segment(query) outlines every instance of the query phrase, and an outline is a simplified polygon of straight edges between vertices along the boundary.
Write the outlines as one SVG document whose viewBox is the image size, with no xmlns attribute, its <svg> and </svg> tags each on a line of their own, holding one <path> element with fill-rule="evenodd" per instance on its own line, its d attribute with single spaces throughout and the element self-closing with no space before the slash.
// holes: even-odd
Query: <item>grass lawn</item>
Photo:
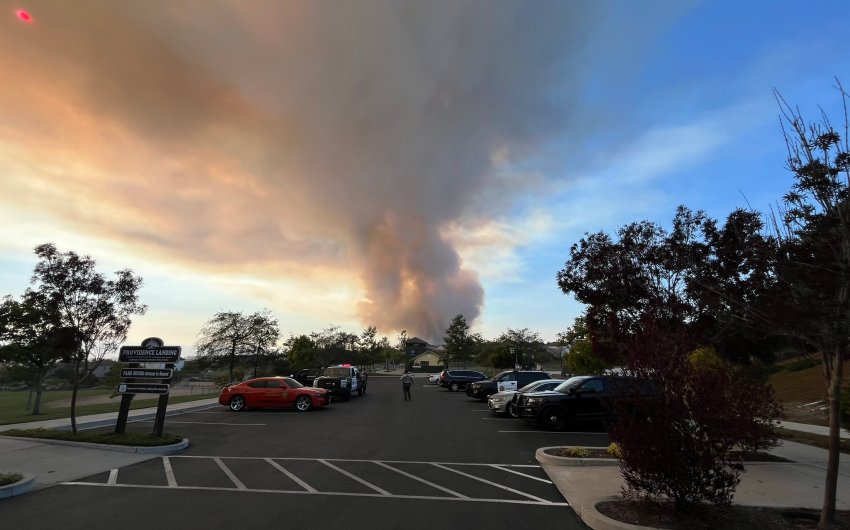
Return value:
<svg viewBox="0 0 850 530">
<path fill-rule="evenodd" d="M 165 433 L 159 437 L 151 434 L 131 433 L 117 434 L 110 432 L 90 432 L 86 431 L 76 433 L 43 429 L 31 429 L 27 430 L 17 430 L 3 431 L 0 435 L 6 436 L 36 438 L 116 445 L 137 446 L 147 447 L 177 444 L 183 440 L 183 435 Z"/>
<path fill-rule="evenodd" d="M 28 413 L 27 409 L 28 391 L 2 391 L 0 395 L 0 425 L 64 418 L 70 417 L 70 404 L 52 408 L 51 403 L 61 402 L 70 403 L 71 391 L 44 391 L 42 399 L 41 414 L 35 416 Z M 81 404 L 80 401 L 85 398 L 109 396 L 113 389 L 98 388 L 100 389 L 83 389 L 78 392 L 77 417 L 92 414 L 97 414 L 111 412 L 117 412 L 121 401 L 120 396 L 114 398 L 107 403 L 89 404 Z M 217 391 L 212 393 L 177 396 L 169 396 L 169 404 L 173 404 L 210 398 L 218 395 Z M 157 403 L 157 396 L 152 395 L 154 399 L 140 399 L 136 395 L 131 404 L 131 409 L 155 407 Z"/>
</svg>

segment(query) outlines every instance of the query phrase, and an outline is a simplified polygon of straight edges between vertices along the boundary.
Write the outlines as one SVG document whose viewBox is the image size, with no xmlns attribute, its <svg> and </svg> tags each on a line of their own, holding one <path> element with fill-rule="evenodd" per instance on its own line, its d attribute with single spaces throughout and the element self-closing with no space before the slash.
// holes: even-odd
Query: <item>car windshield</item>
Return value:
<svg viewBox="0 0 850 530">
<path fill-rule="evenodd" d="M 337 367 L 333 368 L 328 368 L 324 371 L 322 375 L 325 376 L 345 378 L 350 376 L 350 368 Z"/>
<path fill-rule="evenodd" d="M 591 377 L 592 376 L 579 376 L 575 377 L 571 377 L 564 382 L 557 386 L 554 390 L 560 392 L 564 393 L 568 393 L 572 389 L 578 387 L 582 382 Z"/>
<path fill-rule="evenodd" d="M 552 382 L 548 380 L 539 380 L 530 383 L 524 386 L 518 390 L 518 392 L 525 393 L 531 392 L 538 388 L 546 385 Z"/>
</svg>

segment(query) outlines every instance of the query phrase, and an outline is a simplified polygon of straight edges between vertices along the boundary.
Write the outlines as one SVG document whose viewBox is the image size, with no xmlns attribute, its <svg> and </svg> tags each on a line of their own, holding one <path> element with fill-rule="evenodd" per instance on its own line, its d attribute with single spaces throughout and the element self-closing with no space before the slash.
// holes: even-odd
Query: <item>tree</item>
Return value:
<svg viewBox="0 0 850 530">
<path fill-rule="evenodd" d="M 296 336 L 292 336 L 288 339 L 284 346 L 288 352 L 288 355 L 291 366 L 297 369 L 314 367 L 316 348 L 315 344 L 309 336 L 305 335 Z"/>
<path fill-rule="evenodd" d="M 74 378 L 71 401 L 71 426 L 73 432 L 77 433 L 76 416 L 76 400 L 80 384 L 90 377 L 108 353 L 114 352 L 125 340 L 132 322 L 131 316 L 144 314 L 147 307 L 139 302 L 138 293 L 143 281 L 128 269 L 117 271 L 113 280 L 96 271 L 96 263 L 90 256 L 81 256 L 72 251 L 60 253 L 54 245 L 48 243 L 36 247 L 35 252 L 39 259 L 31 281 L 33 288 L 28 290 L 25 296 L 34 296 L 59 313 L 59 326 L 73 330 L 77 346 L 69 356 L 74 370 Z"/>
<path fill-rule="evenodd" d="M 41 301 L 36 293 L 30 292 L 19 302 L 7 296 L 0 306 L 0 359 L 7 363 L 20 366 L 28 372 L 32 381 L 31 392 L 36 393 L 31 414 L 36 415 L 40 414 L 44 378 L 48 370 L 63 358 L 68 358 L 78 346 L 74 329 L 61 326 L 61 318 L 55 307 L 50 307 Z"/>
<path fill-rule="evenodd" d="M 837 87 L 844 105 L 843 137 L 830 123 L 826 114 L 822 113 L 820 122 L 809 123 L 776 92 L 776 96 L 782 114 L 783 132 L 787 148 L 787 166 L 794 176 L 792 188 L 784 197 L 778 213 L 771 216 L 774 237 L 766 250 L 771 266 L 763 279 L 768 291 L 761 301 L 748 299 L 735 289 L 739 282 L 723 283 L 721 278 L 706 273 L 699 281 L 706 290 L 734 307 L 748 325 L 770 335 L 786 337 L 821 355 L 829 413 L 830 443 L 823 502 L 819 525 L 821 529 L 831 528 L 835 519 L 840 437 L 840 398 L 843 364 L 848 354 L 848 337 L 850 333 L 850 143 L 850 122 L 847 108 L 848 96 L 839 82 Z M 729 245 L 738 252 L 752 252 L 745 242 Z"/>
<path fill-rule="evenodd" d="M 575 318 L 574 325 L 558 336 L 558 342 L 569 345 L 569 351 L 563 355 L 563 366 L 568 373 L 579 375 L 592 375 L 601 374 L 611 366 L 602 359 L 594 354 L 592 348 L 592 339 L 587 327 L 584 316 Z"/>
<path fill-rule="evenodd" d="M 519 329 L 509 329 L 496 340 L 500 343 L 508 350 L 512 365 L 517 363 L 524 367 L 533 364 L 536 360 L 544 358 L 548 353 L 539 333 L 531 331 L 527 328 Z"/>
<path fill-rule="evenodd" d="M 721 505 L 729 505 L 743 469 L 741 451 L 748 453 L 773 447 L 778 443 L 772 423 L 780 409 L 772 397 L 772 390 L 752 366 L 735 366 L 724 361 L 710 349 L 693 350 L 692 336 L 684 325 L 677 331 L 670 330 L 669 323 L 656 327 L 651 321 L 643 321 L 643 334 L 626 344 L 629 359 L 628 374 L 638 378 L 645 389 L 656 388 L 656 396 L 643 395 L 614 406 L 619 420 L 609 427 L 609 434 L 622 451 L 621 468 L 629 497 L 665 497 L 673 500 L 678 510 L 705 500 Z"/>
<path fill-rule="evenodd" d="M 196 348 L 199 355 L 210 360 L 223 359 L 227 362 L 229 373 L 229 381 L 233 381 L 235 364 L 238 360 L 252 354 L 258 355 L 262 349 L 271 347 L 277 340 L 279 335 L 277 321 L 267 309 L 250 315 L 245 315 L 241 312 L 229 311 L 219 311 L 204 325 L 199 334 L 196 344 Z"/>
<path fill-rule="evenodd" d="M 461 361 L 466 362 L 470 357 L 476 340 L 469 333 L 469 325 L 462 314 L 457 314 L 452 320 L 449 326 L 446 330 L 444 338 L 445 348 L 441 360 L 447 369 L 451 360 Z"/>
<path fill-rule="evenodd" d="M 277 320 L 268 309 L 264 309 L 247 317 L 249 321 L 249 334 L 253 343 L 255 348 L 254 357 L 253 377 L 257 377 L 257 371 L 260 360 L 270 353 L 274 353 L 274 344 L 278 341 L 280 334 Z"/>
</svg>

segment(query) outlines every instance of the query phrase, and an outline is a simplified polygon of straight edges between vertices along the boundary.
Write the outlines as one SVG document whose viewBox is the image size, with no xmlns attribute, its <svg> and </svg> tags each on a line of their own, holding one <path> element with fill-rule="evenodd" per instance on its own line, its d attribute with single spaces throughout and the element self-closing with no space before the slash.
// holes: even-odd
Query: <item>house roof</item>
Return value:
<svg viewBox="0 0 850 530">
<path fill-rule="evenodd" d="M 427 345 L 428 343 L 422 339 L 417 337 L 413 337 L 404 342 L 406 343 L 404 344 L 423 344 Z"/>
</svg>

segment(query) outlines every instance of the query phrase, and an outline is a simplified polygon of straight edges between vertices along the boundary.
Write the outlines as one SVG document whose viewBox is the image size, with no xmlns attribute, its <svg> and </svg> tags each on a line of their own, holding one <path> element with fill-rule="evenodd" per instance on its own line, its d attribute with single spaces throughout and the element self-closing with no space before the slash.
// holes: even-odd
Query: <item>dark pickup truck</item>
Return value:
<svg viewBox="0 0 850 530">
<path fill-rule="evenodd" d="M 537 423 L 549 430 L 562 430 L 572 421 L 597 421 L 608 423 L 617 419 L 616 411 L 618 403 L 633 404 L 642 399 L 651 399 L 655 394 L 655 388 L 651 380 L 619 376 L 578 376 L 571 378 L 551 391 L 527 393 L 520 397 L 516 406 L 519 417 L 531 422 Z"/>
</svg>

